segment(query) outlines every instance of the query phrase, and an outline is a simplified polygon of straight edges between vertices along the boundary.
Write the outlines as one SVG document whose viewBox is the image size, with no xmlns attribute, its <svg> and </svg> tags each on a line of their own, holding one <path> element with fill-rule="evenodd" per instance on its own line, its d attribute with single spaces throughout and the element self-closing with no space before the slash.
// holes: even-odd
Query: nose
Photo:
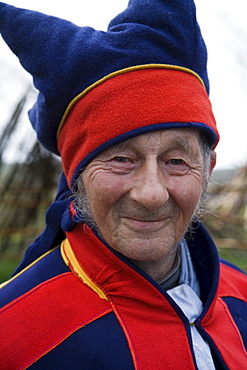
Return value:
<svg viewBox="0 0 247 370">
<path fill-rule="evenodd" d="M 149 160 L 136 172 L 132 187 L 130 191 L 130 196 L 131 200 L 135 201 L 150 210 L 155 210 L 161 207 L 166 203 L 169 198 L 169 193 L 165 184 L 165 180 L 164 175 L 158 165 L 157 160 Z"/>
</svg>

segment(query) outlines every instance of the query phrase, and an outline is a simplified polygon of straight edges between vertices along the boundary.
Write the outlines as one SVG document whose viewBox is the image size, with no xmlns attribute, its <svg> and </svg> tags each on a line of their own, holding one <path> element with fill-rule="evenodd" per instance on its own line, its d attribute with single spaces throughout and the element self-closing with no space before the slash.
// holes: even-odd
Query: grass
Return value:
<svg viewBox="0 0 247 370">
<path fill-rule="evenodd" d="M 9 258 L 5 257 L 0 259 L 0 283 L 5 281 L 9 279 L 12 273 L 14 272 L 20 261 L 20 258 Z"/>
<path fill-rule="evenodd" d="M 231 262 L 247 273 L 247 250 L 228 249 L 220 248 L 218 248 L 220 257 Z"/>
<path fill-rule="evenodd" d="M 220 257 L 227 260 L 231 262 L 247 273 L 247 250 L 243 250 L 229 249 L 219 248 L 219 253 Z M 6 256 L 0 259 L 0 283 L 5 281 L 9 279 L 11 275 L 12 274 L 19 263 L 21 258 L 6 257 Z"/>
</svg>

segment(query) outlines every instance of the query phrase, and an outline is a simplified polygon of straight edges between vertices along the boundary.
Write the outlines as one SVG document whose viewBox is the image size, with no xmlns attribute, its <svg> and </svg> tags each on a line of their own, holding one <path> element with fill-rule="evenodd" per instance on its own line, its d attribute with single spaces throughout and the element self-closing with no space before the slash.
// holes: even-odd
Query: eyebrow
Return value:
<svg viewBox="0 0 247 370">
<path fill-rule="evenodd" d="M 189 154 L 191 151 L 191 147 L 190 140 L 188 138 L 184 137 L 177 137 L 174 141 L 174 143 L 180 147 L 182 147 L 185 151 L 185 152 Z"/>
<path fill-rule="evenodd" d="M 166 151 L 170 150 L 177 147 L 182 149 L 188 156 L 190 156 L 194 157 L 198 155 L 198 153 L 194 145 L 192 145 L 192 143 L 189 137 L 184 136 L 180 136 L 176 138 L 175 138 L 166 149 Z M 200 147 L 200 144 L 199 145 Z"/>
<path fill-rule="evenodd" d="M 191 142 L 190 137 L 182 136 L 178 136 L 167 145 L 164 149 L 166 152 L 177 147 L 178 147 L 184 150 L 184 152 L 188 155 L 194 155 L 194 157 L 197 153 L 194 149 L 194 145 L 191 145 Z M 113 154 L 117 152 L 122 149 L 126 149 L 128 146 L 129 142 L 132 142 L 133 138 L 131 138 L 125 141 L 121 142 L 120 142 L 111 147 L 110 147 L 104 152 L 108 153 Z"/>
<path fill-rule="evenodd" d="M 127 139 L 129 140 L 124 141 L 114 145 L 114 146 L 109 147 L 106 151 L 106 152 L 110 153 L 114 153 L 118 151 L 118 150 L 125 149 L 128 144 L 131 140 L 132 139 Z"/>
</svg>

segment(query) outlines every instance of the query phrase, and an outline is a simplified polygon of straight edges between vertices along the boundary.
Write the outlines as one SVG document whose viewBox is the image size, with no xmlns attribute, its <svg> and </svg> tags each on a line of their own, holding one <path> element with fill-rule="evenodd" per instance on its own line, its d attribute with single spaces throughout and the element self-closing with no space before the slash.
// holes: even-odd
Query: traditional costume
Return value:
<svg viewBox="0 0 247 370">
<path fill-rule="evenodd" d="M 106 149 L 117 143 L 144 133 L 173 128 L 198 128 L 204 132 L 212 148 L 218 144 L 219 136 L 208 96 L 209 86 L 206 67 L 207 59 L 206 50 L 197 21 L 194 3 L 190 0 L 167 1 L 155 0 L 130 0 L 127 9 L 110 22 L 107 32 L 96 31 L 88 27 L 79 27 L 67 21 L 0 3 L 0 31 L 5 41 L 18 57 L 25 69 L 31 73 L 39 93 L 37 102 L 30 112 L 30 119 L 40 142 L 50 151 L 61 156 L 64 172 L 61 176 L 56 199 L 47 212 L 45 230 L 28 249 L 13 278 L 2 285 L 0 296 L 1 308 L 0 314 L 1 326 L 0 366 L 4 369 L 137 369 L 144 370 L 179 369 L 247 369 L 247 279 L 245 274 L 227 263 L 219 261 L 216 248 L 209 234 L 198 220 L 194 220 L 194 234 L 181 239 L 179 260 L 172 274 L 159 284 L 125 257 L 112 249 L 95 231 L 90 229 L 75 209 L 71 193 L 77 178 L 88 163 Z"/>
</svg>

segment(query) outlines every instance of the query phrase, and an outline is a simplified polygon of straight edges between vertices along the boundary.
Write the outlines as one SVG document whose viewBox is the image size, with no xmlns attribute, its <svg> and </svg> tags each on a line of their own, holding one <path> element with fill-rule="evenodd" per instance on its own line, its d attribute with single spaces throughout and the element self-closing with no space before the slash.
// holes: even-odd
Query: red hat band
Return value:
<svg viewBox="0 0 247 370">
<path fill-rule="evenodd" d="M 65 114 L 58 132 L 58 149 L 60 153 L 68 183 L 71 184 L 75 174 L 101 152 L 118 141 L 122 141 L 133 136 L 149 131 L 187 126 L 200 128 L 207 131 L 212 140 L 212 146 L 216 146 L 219 136 L 208 96 L 200 77 L 192 71 L 180 67 L 161 65 L 147 65 L 134 67 L 122 70 L 107 76 L 87 89 L 72 101 Z"/>
</svg>

